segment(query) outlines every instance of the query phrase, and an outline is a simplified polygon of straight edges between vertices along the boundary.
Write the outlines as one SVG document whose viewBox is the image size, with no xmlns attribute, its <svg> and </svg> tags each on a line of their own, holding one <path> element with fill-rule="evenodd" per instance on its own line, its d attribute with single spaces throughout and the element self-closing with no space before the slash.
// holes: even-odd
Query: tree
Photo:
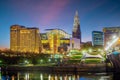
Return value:
<svg viewBox="0 0 120 80">
<path fill-rule="evenodd" d="M 82 51 L 84 49 L 88 50 L 87 49 L 94 47 L 92 45 L 92 42 L 85 42 L 87 43 L 83 43 L 81 47 Z"/>
</svg>

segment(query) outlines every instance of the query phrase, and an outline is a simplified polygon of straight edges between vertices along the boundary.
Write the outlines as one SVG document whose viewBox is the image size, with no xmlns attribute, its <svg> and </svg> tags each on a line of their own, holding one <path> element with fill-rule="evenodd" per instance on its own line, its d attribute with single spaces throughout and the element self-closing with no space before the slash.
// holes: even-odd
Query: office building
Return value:
<svg viewBox="0 0 120 80">
<path fill-rule="evenodd" d="M 63 53 L 67 51 L 67 46 L 69 46 L 70 42 L 70 35 L 61 29 L 46 29 L 47 32 L 46 33 L 42 33 L 40 34 L 41 36 L 41 40 L 43 47 L 43 53 L 48 53 L 52 54 L 61 53 L 59 52 Z"/>
<path fill-rule="evenodd" d="M 92 45 L 95 46 L 103 46 L 103 32 L 99 31 L 93 31 L 92 34 Z"/>
<path fill-rule="evenodd" d="M 39 29 L 37 28 L 27 28 L 23 26 L 17 25 L 12 25 L 10 28 L 10 48 L 12 51 L 21 52 L 28 52 L 37 53 L 41 52 L 42 46 L 40 40 Z"/>
<path fill-rule="evenodd" d="M 104 37 L 104 47 L 107 46 L 108 43 L 113 40 L 114 37 L 120 37 L 120 27 L 105 27 L 104 29 L 103 27 Z"/>
</svg>

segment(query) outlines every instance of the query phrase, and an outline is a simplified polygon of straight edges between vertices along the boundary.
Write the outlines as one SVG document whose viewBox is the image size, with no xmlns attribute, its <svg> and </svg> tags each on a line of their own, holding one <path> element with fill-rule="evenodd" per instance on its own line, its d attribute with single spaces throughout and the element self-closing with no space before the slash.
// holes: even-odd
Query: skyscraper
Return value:
<svg viewBox="0 0 120 80">
<path fill-rule="evenodd" d="M 74 21 L 72 34 L 72 38 L 75 38 L 80 39 L 80 43 L 81 41 L 81 36 L 80 23 L 78 13 L 78 12 L 77 10 L 74 17 Z"/>
<path fill-rule="evenodd" d="M 93 31 L 92 34 L 92 45 L 95 46 L 103 46 L 103 32 L 99 31 Z"/>
<path fill-rule="evenodd" d="M 12 25 L 10 28 L 10 48 L 12 51 L 25 52 L 30 52 L 39 53 L 41 49 L 40 37 L 39 33 L 39 29 L 37 28 L 27 28 L 23 26 L 17 25 Z"/>
<path fill-rule="evenodd" d="M 115 38 L 119 37 L 118 38 L 120 37 L 120 26 L 116 27 L 105 27 L 103 28 L 104 36 L 104 47 L 106 47 L 112 42 L 110 41 L 114 41 L 114 37 Z"/>
<path fill-rule="evenodd" d="M 80 49 L 81 41 L 81 37 L 80 24 L 78 13 L 78 12 L 77 10 L 74 17 L 74 21 L 72 33 L 72 38 L 70 40 L 70 49 Z"/>
</svg>

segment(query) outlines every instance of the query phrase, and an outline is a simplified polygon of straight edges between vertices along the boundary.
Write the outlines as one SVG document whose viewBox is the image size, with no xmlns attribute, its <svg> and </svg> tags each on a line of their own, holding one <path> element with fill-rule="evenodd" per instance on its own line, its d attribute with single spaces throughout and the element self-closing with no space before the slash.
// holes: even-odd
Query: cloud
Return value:
<svg viewBox="0 0 120 80">
<path fill-rule="evenodd" d="M 60 13 L 64 10 L 65 6 L 69 3 L 69 0 L 50 0 L 53 1 L 49 3 L 51 4 L 45 6 L 47 7 L 45 14 L 42 16 L 41 21 L 42 19 L 41 24 L 44 25 L 52 23 L 51 22 L 55 23 L 53 21 L 57 19 L 58 18 Z"/>
<path fill-rule="evenodd" d="M 31 22 L 35 22 L 43 26 L 48 25 L 52 22 L 54 23 L 54 21 L 58 19 L 59 15 L 59 14 L 63 13 L 63 11 L 67 5 L 70 1 L 68 0 L 13 0 L 6 2 L 9 4 L 10 8 L 9 8 L 11 12 L 12 10 L 12 15 L 16 16 L 17 19 L 21 19 L 25 18 L 27 19 L 28 17 Z"/>
</svg>

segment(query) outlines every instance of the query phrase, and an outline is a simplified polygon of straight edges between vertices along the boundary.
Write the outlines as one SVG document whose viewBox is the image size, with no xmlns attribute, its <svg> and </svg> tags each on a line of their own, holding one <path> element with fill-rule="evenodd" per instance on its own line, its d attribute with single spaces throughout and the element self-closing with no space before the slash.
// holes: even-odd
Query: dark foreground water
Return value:
<svg viewBox="0 0 120 80">
<path fill-rule="evenodd" d="M 64 73 L 49 73 L 37 71 L 31 71 L 33 72 L 27 71 L 23 71 L 25 72 L 21 71 L 22 72 L 17 71 L 9 71 L 11 72 L 5 71 L 7 72 L 0 72 L 0 80 L 120 80 L 120 76 L 119 74 L 107 73 L 66 73 L 68 72 Z"/>
</svg>

